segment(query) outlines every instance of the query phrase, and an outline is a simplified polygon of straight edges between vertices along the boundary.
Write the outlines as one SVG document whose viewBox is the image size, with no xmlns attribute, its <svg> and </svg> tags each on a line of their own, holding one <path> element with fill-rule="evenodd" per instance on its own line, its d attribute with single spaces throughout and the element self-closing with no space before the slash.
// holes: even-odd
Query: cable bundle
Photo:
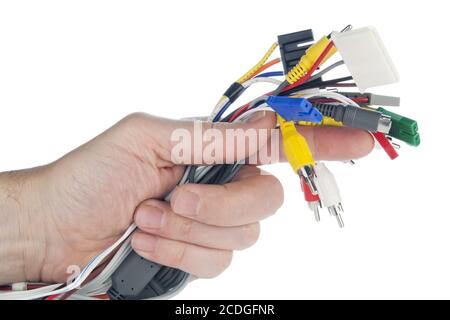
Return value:
<svg viewBox="0 0 450 320">
<path fill-rule="evenodd" d="M 317 221 L 320 221 L 320 208 L 324 207 L 336 218 L 340 227 L 345 226 L 342 218 L 343 208 L 336 180 L 325 164 L 314 160 L 306 140 L 297 130 L 295 126 L 346 126 L 365 130 L 371 133 L 388 155 L 394 160 L 398 155 L 391 141 L 396 139 L 416 147 L 420 144 L 417 122 L 389 111 L 382 107 L 398 105 L 399 100 L 393 97 L 378 96 L 366 93 L 340 92 L 340 88 L 365 87 L 369 84 L 378 85 L 388 84 L 398 80 L 395 69 L 373 27 L 354 30 L 348 27 L 340 32 L 334 32 L 309 47 L 291 69 L 287 69 L 284 43 L 281 57 L 267 62 L 279 44 L 274 43 L 260 61 L 229 88 L 218 102 L 209 118 L 212 122 L 227 122 L 244 121 L 257 111 L 267 111 L 276 113 L 282 135 L 285 154 L 295 173 L 299 175 L 305 198 Z M 190 276 L 184 272 L 143 260 L 131 249 L 130 236 L 137 226 L 132 225 L 119 240 L 92 260 L 71 284 L 37 284 L 17 285 L 2 289 L 9 290 L 0 294 L 0 299 L 163 299 L 171 297 L 185 286 Z M 180 183 L 224 184 L 232 180 L 244 163 L 209 166 L 188 166 Z M 242 93 L 254 84 L 264 82 L 275 85 L 274 90 L 256 98 L 231 112 L 227 112 Z M 390 74 L 369 73 L 357 63 L 359 46 L 378 47 L 379 56 L 364 56 L 363 62 L 369 59 L 372 69 L 385 70 Z M 323 81 L 322 77 L 345 63 L 349 68 L 351 76 Z M 335 62 L 319 71 L 319 67 L 327 62 L 338 51 L 344 60 Z M 284 71 L 262 72 L 282 61 L 285 66 Z M 305 31 L 299 33 L 305 41 Z M 275 77 L 285 76 L 284 82 Z M 293 33 L 287 37 L 291 42 Z M 170 193 L 165 200 L 170 199 Z"/>
</svg>

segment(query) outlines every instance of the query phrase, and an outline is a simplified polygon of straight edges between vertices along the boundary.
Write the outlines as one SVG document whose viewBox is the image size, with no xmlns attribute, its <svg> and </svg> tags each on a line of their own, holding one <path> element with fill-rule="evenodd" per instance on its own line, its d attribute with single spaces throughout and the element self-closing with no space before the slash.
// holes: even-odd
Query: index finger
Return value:
<svg viewBox="0 0 450 320">
<path fill-rule="evenodd" d="M 298 126 L 297 131 L 304 136 L 307 141 L 312 154 L 315 160 L 341 161 L 348 160 L 353 160 L 361 158 L 369 154 L 374 147 L 374 140 L 370 133 L 362 130 L 345 127 L 316 127 Z M 272 141 L 264 145 L 258 152 L 258 164 L 260 165 L 273 163 L 279 161 L 283 162 L 286 161 L 283 149 L 282 137 L 280 132 L 278 141 Z"/>
</svg>

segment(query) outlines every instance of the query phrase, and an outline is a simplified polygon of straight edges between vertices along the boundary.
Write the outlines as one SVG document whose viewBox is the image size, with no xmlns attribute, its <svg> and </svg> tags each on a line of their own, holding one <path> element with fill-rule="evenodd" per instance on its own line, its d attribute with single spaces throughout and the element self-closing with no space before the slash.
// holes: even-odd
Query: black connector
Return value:
<svg viewBox="0 0 450 320">
<path fill-rule="evenodd" d="M 388 133 L 392 124 L 390 117 L 384 115 L 380 112 L 349 105 L 349 106 L 328 104 L 313 104 L 322 114 L 324 116 L 330 117 L 336 121 L 341 122 L 346 126 L 359 129 L 366 130 L 372 132 L 377 132 Z"/>
<path fill-rule="evenodd" d="M 180 270 L 168 267 L 146 260 L 140 256 L 133 250 L 125 259 L 116 271 L 112 274 L 112 286 L 108 291 L 108 295 L 111 300 L 131 300 L 156 298 L 167 293 L 176 287 L 186 278 L 187 274 Z"/>
<path fill-rule="evenodd" d="M 280 50 L 281 58 L 285 74 L 287 74 L 299 61 L 302 56 L 305 55 L 306 50 L 310 47 L 314 39 L 313 33 L 311 29 L 306 30 L 288 34 L 278 36 L 278 42 Z"/>
</svg>

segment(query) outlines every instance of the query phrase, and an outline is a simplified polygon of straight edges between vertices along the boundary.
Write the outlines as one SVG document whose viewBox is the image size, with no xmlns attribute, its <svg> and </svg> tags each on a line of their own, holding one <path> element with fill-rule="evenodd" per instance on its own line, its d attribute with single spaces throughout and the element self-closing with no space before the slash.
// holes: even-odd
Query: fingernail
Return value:
<svg viewBox="0 0 450 320">
<path fill-rule="evenodd" d="M 250 123 L 254 123 L 260 121 L 262 119 L 266 116 L 266 111 L 259 111 L 261 112 L 256 112 L 255 114 L 250 117 L 248 122 Z"/>
<path fill-rule="evenodd" d="M 133 236 L 132 241 L 132 246 L 135 250 L 147 252 L 152 252 L 155 250 L 157 239 L 156 237 L 151 235 L 141 233 L 137 233 Z"/>
<path fill-rule="evenodd" d="M 173 207 L 174 212 L 182 215 L 189 216 L 193 216 L 197 215 L 199 208 L 200 199 L 198 195 L 192 192 L 188 191 L 181 191 L 174 200 Z"/>
<path fill-rule="evenodd" d="M 158 229 L 162 226 L 163 218 L 164 213 L 163 210 L 157 207 L 148 205 L 143 205 L 136 211 L 136 223 L 139 227 L 153 229 Z"/>
</svg>

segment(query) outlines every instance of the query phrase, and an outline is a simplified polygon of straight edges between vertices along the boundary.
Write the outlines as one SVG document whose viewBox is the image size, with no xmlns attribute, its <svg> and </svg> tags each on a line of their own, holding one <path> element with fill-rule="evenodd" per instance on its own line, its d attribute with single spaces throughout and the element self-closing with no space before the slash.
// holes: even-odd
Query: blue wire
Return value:
<svg viewBox="0 0 450 320">
<path fill-rule="evenodd" d="M 231 104 L 230 102 L 227 102 L 222 108 L 219 112 L 215 117 L 213 121 L 214 122 L 215 122 L 219 121 L 224 113 L 228 108 Z"/>
<path fill-rule="evenodd" d="M 275 71 L 273 72 L 269 72 L 261 74 L 257 76 L 256 77 L 256 78 L 265 77 L 271 77 L 284 76 L 284 72 L 280 71 Z"/>
</svg>

